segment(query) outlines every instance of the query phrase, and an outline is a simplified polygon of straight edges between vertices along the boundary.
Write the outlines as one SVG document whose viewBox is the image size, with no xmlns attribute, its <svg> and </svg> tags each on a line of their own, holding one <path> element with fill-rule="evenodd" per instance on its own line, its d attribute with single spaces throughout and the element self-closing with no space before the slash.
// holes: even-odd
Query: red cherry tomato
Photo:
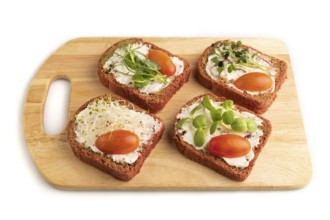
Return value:
<svg viewBox="0 0 330 220">
<path fill-rule="evenodd" d="M 245 91 L 258 92 L 267 90 L 271 88 L 272 86 L 272 81 L 269 75 L 268 75 L 264 73 L 256 72 L 252 72 L 241 76 L 234 82 L 234 84 L 237 88 Z"/>
<path fill-rule="evenodd" d="M 135 150 L 139 145 L 139 137 L 134 133 L 130 131 L 126 130 L 115 130 L 106 133 L 98 137 L 95 144 L 98 149 L 103 152 L 107 154 L 126 154 L 131 152 Z"/>
<path fill-rule="evenodd" d="M 164 75 L 170 76 L 174 75 L 176 71 L 176 67 L 169 56 L 164 52 L 159 50 L 155 50 L 151 49 L 147 55 L 150 60 L 154 61 L 160 65 L 160 72 Z"/>
<path fill-rule="evenodd" d="M 212 138 L 208 144 L 208 148 L 209 153 L 215 156 L 219 157 L 234 158 L 243 156 L 248 154 L 250 150 L 251 146 L 250 142 L 246 139 L 245 138 L 238 135 L 230 134 L 223 134 L 225 135 L 220 135 Z"/>
</svg>

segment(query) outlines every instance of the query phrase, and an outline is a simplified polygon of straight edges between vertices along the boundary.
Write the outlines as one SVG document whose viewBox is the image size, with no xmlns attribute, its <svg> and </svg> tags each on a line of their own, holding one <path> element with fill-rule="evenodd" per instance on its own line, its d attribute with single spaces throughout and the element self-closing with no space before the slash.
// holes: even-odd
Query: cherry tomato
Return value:
<svg viewBox="0 0 330 220">
<path fill-rule="evenodd" d="M 264 73 L 256 72 L 252 72 L 241 76 L 234 82 L 234 85 L 239 89 L 246 91 L 258 92 L 267 90 L 271 88 L 272 86 L 272 81 L 269 75 L 268 75 Z"/>
<path fill-rule="evenodd" d="M 135 150 L 139 145 L 139 137 L 134 133 L 130 131 L 126 130 L 115 130 L 106 133 L 98 137 L 95 144 L 98 149 L 103 152 L 107 154 L 126 154 L 131 152 Z"/>
<path fill-rule="evenodd" d="M 248 154 L 250 150 L 251 146 L 250 142 L 246 139 L 245 138 L 238 135 L 232 134 L 225 134 L 217 136 L 216 136 L 212 138 L 208 144 L 207 151 L 208 149 L 209 153 L 215 156 L 222 157 L 231 158 L 235 158 L 243 156 Z"/>
<path fill-rule="evenodd" d="M 170 76 L 174 75 L 176 71 L 176 67 L 169 56 L 164 52 L 159 50 L 155 50 L 151 49 L 148 54 L 148 59 L 154 61 L 160 65 L 160 72 L 164 75 Z"/>
</svg>

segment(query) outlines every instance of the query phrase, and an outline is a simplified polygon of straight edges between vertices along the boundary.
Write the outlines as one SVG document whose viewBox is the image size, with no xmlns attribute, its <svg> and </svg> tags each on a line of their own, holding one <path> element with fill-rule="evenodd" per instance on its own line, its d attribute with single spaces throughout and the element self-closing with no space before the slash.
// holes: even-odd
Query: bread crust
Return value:
<svg viewBox="0 0 330 220">
<path fill-rule="evenodd" d="M 165 129 L 164 123 L 161 119 L 154 115 L 146 112 L 146 111 L 119 97 L 114 95 L 111 95 L 111 100 L 119 100 L 129 109 L 134 109 L 134 110 L 148 114 L 160 122 L 161 128 L 152 138 L 148 143 L 144 145 L 139 157 L 135 163 L 131 165 L 126 163 L 117 163 L 110 158 L 105 155 L 107 154 L 102 154 L 94 152 L 89 148 L 87 148 L 82 144 L 78 143 L 75 139 L 76 136 L 74 131 L 75 125 L 75 116 L 71 119 L 67 127 L 67 138 L 74 155 L 82 161 L 95 167 L 107 173 L 120 180 L 127 181 L 131 179 L 140 172 L 140 170 L 144 162 L 156 145 L 161 138 Z M 92 99 L 87 102 L 79 108 L 75 115 L 76 115 L 87 107 L 87 105 L 97 99 L 105 97 L 109 97 L 110 95 L 104 95 Z"/>
<path fill-rule="evenodd" d="M 185 59 L 179 56 L 173 54 L 168 51 L 157 46 L 151 43 L 143 41 L 141 38 L 129 38 L 116 43 L 107 49 L 102 55 L 99 61 L 98 68 L 98 74 L 101 82 L 105 86 L 114 92 L 122 96 L 135 103 L 141 107 L 153 113 L 155 113 L 161 110 L 175 93 L 182 87 L 184 83 L 188 82 L 191 70 L 191 66 L 189 62 Z M 112 74 L 108 74 L 107 71 L 103 67 L 105 62 L 113 53 L 120 45 L 129 43 L 141 43 L 150 45 L 152 49 L 159 50 L 163 51 L 170 56 L 176 56 L 184 62 L 184 68 L 183 73 L 178 76 L 173 76 L 175 77 L 167 87 L 156 93 L 152 94 L 143 94 L 136 88 L 121 84 L 116 81 Z"/>
<path fill-rule="evenodd" d="M 244 181 L 248 177 L 251 172 L 254 165 L 259 155 L 266 143 L 270 135 L 272 130 L 272 126 L 270 122 L 266 119 L 243 107 L 239 106 L 235 104 L 235 105 L 239 111 L 245 111 L 254 114 L 258 117 L 264 121 L 262 128 L 264 135 L 260 139 L 259 145 L 253 150 L 255 155 L 254 158 L 250 161 L 249 166 L 243 169 L 231 166 L 225 162 L 222 158 L 212 155 L 207 152 L 200 151 L 195 148 L 190 144 L 184 141 L 178 131 L 176 124 L 178 120 L 176 117 L 174 120 L 173 137 L 175 142 L 178 149 L 184 156 L 213 170 L 235 181 Z M 209 94 L 198 96 L 187 102 L 180 110 L 178 114 L 186 107 L 191 105 L 202 97 L 206 95 L 211 99 L 217 101 L 223 101 L 227 98 L 219 97 Z"/>
<path fill-rule="evenodd" d="M 232 42 L 228 40 L 223 41 L 218 41 L 214 43 L 210 46 L 205 49 L 198 62 L 196 78 L 203 86 L 209 89 L 217 95 L 226 97 L 233 100 L 237 104 L 245 107 L 249 109 L 258 114 L 261 114 L 267 111 L 270 106 L 277 97 L 277 93 L 286 79 L 287 77 L 287 71 L 288 67 L 286 62 L 277 58 L 268 55 L 263 53 L 252 47 L 245 45 L 243 47 L 251 49 L 261 54 L 270 58 L 272 65 L 279 71 L 275 79 L 275 86 L 274 90 L 271 94 L 267 95 L 252 95 L 245 92 L 243 93 L 235 89 L 228 86 L 223 81 L 219 80 L 214 80 L 207 74 L 205 69 L 206 67 L 208 57 L 212 49 L 212 46 L 217 45 L 225 41 Z"/>
</svg>

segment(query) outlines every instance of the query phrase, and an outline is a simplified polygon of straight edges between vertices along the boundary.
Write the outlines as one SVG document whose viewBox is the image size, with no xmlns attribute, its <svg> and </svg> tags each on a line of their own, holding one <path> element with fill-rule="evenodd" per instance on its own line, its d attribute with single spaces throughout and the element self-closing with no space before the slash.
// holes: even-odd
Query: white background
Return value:
<svg viewBox="0 0 330 220">
<path fill-rule="evenodd" d="M 321 215 L 323 219 L 329 219 L 329 198 L 330 194 L 329 167 L 330 155 L 329 130 L 329 116 L 330 58 L 329 35 L 330 7 L 321 1 L 223 1 L 176 1 L 169 0 L 144 2 L 144 1 L 85 1 L 14 1 L 0 2 L 0 18 L 1 116 L 0 195 L 0 219 L 28 218 L 39 219 L 59 219 L 63 218 L 86 219 L 134 219 L 138 218 L 155 219 L 183 218 L 188 219 L 229 219 L 283 219 L 314 218 Z M 279 38 L 287 44 L 290 53 L 313 165 L 313 176 L 309 186 L 300 190 L 289 191 L 239 192 L 74 192 L 57 190 L 48 185 L 37 171 L 25 146 L 22 127 L 23 104 L 29 83 L 40 66 L 54 50 L 68 40 L 82 36 L 177 36 L 266 37 Z"/>
</svg>

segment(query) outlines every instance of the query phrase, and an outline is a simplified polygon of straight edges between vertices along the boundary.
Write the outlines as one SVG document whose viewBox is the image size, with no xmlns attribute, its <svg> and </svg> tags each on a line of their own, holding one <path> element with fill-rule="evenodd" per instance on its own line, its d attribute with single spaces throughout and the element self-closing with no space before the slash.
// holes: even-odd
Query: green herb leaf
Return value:
<svg viewBox="0 0 330 220">
<path fill-rule="evenodd" d="M 232 65 L 228 66 L 227 70 L 230 74 L 232 71 L 232 67 L 230 66 Z"/>
<path fill-rule="evenodd" d="M 201 128 L 206 126 L 206 116 L 204 115 L 200 115 L 196 116 L 193 120 L 193 126 L 196 128 Z"/>
<path fill-rule="evenodd" d="M 135 55 L 133 51 L 134 50 L 129 50 L 130 61 L 131 60 L 134 64 L 135 62 L 135 58 L 134 60 Z"/>
<path fill-rule="evenodd" d="M 126 67 L 131 70 L 134 71 L 135 71 L 136 68 L 135 61 L 133 61 L 131 59 L 130 53 L 129 53 L 124 56 L 124 60 L 123 60 Z M 134 58 L 132 59 L 134 60 Z"/>
<path fill-rule="evenodd" d="M 216 56 L 211 59 L 211 61 L 215 64 L 213 65 L 218 66 L 219 61 L 220 61 L 218 57 Z"/>
<path fill-rule="evenodd" d="M 233 63 L 231 63 L 228 67 L 228 72 L 230 73 L 235 70 L 236 70 L 236 69 Z"/>
<path fill-rule="evenodd" d="M 248 57 L 246 55 L 242 55 L 239 59 L 238 62 L 243 63 L 247 63 L 247 61 Z"/>
<path fill-rule="evenodd" d="M 217 69 L 219 75 L 222 75 L 220 74 L 224 71 L 225 67 L 223 66 L 219 67 Z"/>
<path fill-rule="evenodd" d="M 238 59 L 241 55 L 242 57 L 242 52 L 238 51 L 236 51 L 235 53 L 234 51 L 235 57 L 238 57 Z"/>
<path fill-rule="evenodd" d="M 142 88 L 146 86 L 149 82 L 150 81 L 144 81 L 142 82 L 134 82 L 134 86 L 136 86 L 138 88 Z"/>
<path fill-rule="evenodd" d="M 231 109 L 233 105 L 233 101 L 231 100 L 225 100 L 222 105 L 224 109 L 225 107 L 226 110 L 230 110 Z"/>
<path fill-rule="evenodd" d="M 216 122 L 214 121 L 220 121 L 222 117 L 222 113 L 221 109 L 217 110 L 219 109 L 211 108 L 213 109 L 209 109 L 212 120 L 212 121 Z"/>
<path fill-rule="evenodd" d="M 258 126 L 254 119 L 250 118 L 249 118 L 247 119 L 246 120 L 247 126 L 247 130 L 250 132 L 255 132 Z"/>
<path fill-rule="evenodd" d="M 210 55 L 216 55 L 216 49 L 214 48 L 212 48 Z"/>
<path fill-rule="evenodd" d="M 213 132 L 215 132 L 218 125 L 218 121 L 214 121 L 216 122 L 213 122 L 210 128 L 210 133 L 211 135 L 215 133 Z"/>
<path fill-rule="evenodd" d="M 222 55 L 226 60 L 230 54 L 229 51 L 225 51 L 220 53 L 222 54 L 220 55 Z"/>
<path fill-rule="evenodd" d="M 231 125 L 232 129 L 239 132 L 246 132 L 247 130 L 247 123 L 245 118 L 236 118 L 232 124 Z"/>
<path fill-rule="evenodd" d="M 193 117 L 194 113 L 199 110 L 203 108 L 204 108 L 203 105 L 200 104 L 198 105 L 190 112 L 190 116 Z"/>
<path fill-rule="evenodd" d="M 198 128 L 200 129 L 197 129 L 194 135 L 194 144 L 199 147 L 203 146 L 204 142 L 205 144 L 206 134 L 206 130 L 202 128 Z"/>
<path fill-rule="evenodd" d="M 150 81 L 149 77 L 147 77 L 140 73 L 137 73 L 133 75 L 132 78 L 133 81 L 135 86 L 139 87 L 137 88 L 142 88 L 147 85 Z"/>
<path fill-rule="evenodd" d="M 160 68 L 159 64 L 151 60 L 147 59 L 144 61 L 144 63 L 146 66 L 151 68 L 152 69 L 156 70 L 160 70 Z"/>
<path fill-rule="evenodd" d="M 135 58 L 135 63 L 139 65 L 143 65 L 143 62 L 138 56 L 135 56 L 134 60 Z"/>
<path fill-rule="evenodd" d="M 212 105 L 210 100 L 208 96 L 204 96 L 202 101 L 202 105 L 206 108 L 209 109 L 209 110 L 214 108 Z"/>
<path fill-rule="evenodd" d="M 190 119 L 191 118 L 183 118 L 181 119 L 177 122 L 176 127 L 180 129 L 181 127 L 182 129 L 182 127 L 186 121 Z"/>
<path fill-rule="evenodd" d="M 238 41 L 237 41 L 236 45 L 237 47 L 241 47 L 242 46 L 242 42 L 240 40 Z"/>
<path fill-rule="evenodd" d="M 225 124 L 230 125 L 235 121 L 234 112 L 231 110 L 229 110 L 225 112 L 222 114 L 222 119 Z"/>
<path fill-rule="evenodd" d="M 233 51 L 236 47 L 236 43 L 235 42 L 231 42 L 231 48 Z"/>
</svg>

